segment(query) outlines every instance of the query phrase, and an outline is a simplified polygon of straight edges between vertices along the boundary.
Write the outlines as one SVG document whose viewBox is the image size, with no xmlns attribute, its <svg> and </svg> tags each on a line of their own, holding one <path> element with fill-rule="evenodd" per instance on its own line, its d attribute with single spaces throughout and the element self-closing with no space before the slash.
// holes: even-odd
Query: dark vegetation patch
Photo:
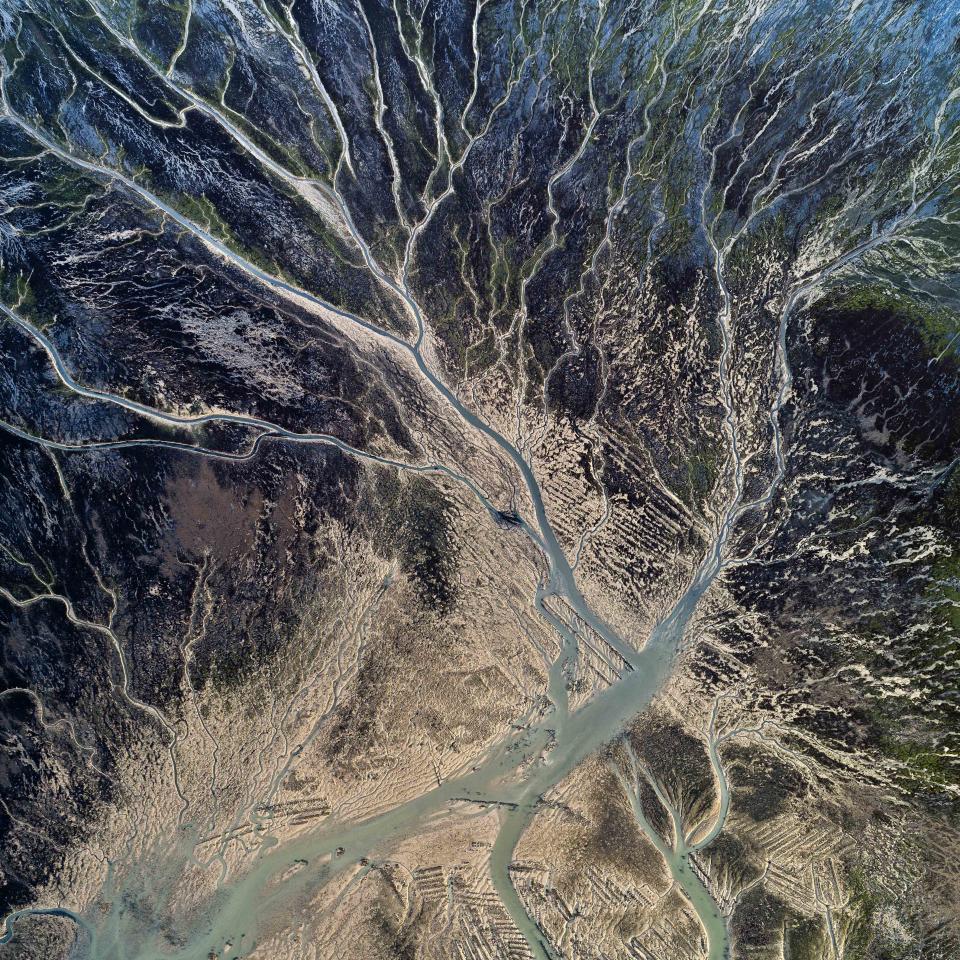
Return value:
<svg viewBox="0 0 960 960">
<path fill-rule="evenodd" d="M 0 598 L 0 720 L 0 740 L 6 747 L 0 755 L 0 830 L 9 840 L 0 850 L 0 915 L 35 901 L 37 888 L 56 879 L 63 854 L 76 840 L 84 840 L 100 806 L 113 796 L 114 757 L 118 741 L 129 732 L 133 717 L 118 694 L 119 665 L 109 639 L 101 633 L 69 623 L 61 600 L 39 600 L 24 609 Z M 20 602 L 52 592 L 69 598 L 78 617 L 103 624 L 111 606 L 87 559 L 91 554 L 79 512 L 63 495 L 53 460 L 37 447 L 3 433 L 0 444 L 0 564 L 6 589 Z"/>
<path fill-rule="evenodd" d="M 763 850 L 751 849 L 745 839 L 724 830 L 711 842 L 704 855 L 708 862 L 711 876 L 722 876 L 734 886 L 745 887 L 762 876 Z"/>
<path fill-rule="evenodd" d="M 396 918 L 385 909 L 378 906 L 373 912 L 370 919 L 370 926 L 376 940 L 383 947 L 383 956 L 392 960 L 417 960 L 418 952 L 418 940 L 415 927 L 411 925 L 401 927 Z"/>
<path fill-rule="evenodd" d="M 708 811 L 715 798 L 715 783 L 705 745 L 699 737 L 693 736 L 667 714 L 653 712 L 640 717 L 632 728 L 629 735 L 633 750 L 666 793 L 688 823 L 695 822 Z"/>
<path fill-rule="evenodd" d="M 744 607 L 760 612 L 774 624 L 775 646 L 751 656 L 769 688 L 788 691 L 803 678 L 837 676 L 818 684 L 816 698 L 804 704 L 799 692 L 781 700 L 781 706 L 798 705 L 797 724 L 834 747 L 881 756 L 900 790 L 927 811 L 956 820 L 960 807 L 950 789 L 960 783 L 960 764 L 956 761 L 960 724 L 960 540 L 960 482 L 955 471 L 930 484 L 867 483 L 844 490 L 809 480 L 787 511 L 769 558 L 731 578 L 731 587 Z M 811 307 L 806 333 L 791 349 L 798 381 L 817 387 L 799 395 L 798 429 L 808 430 L 812 421 L 830 425 L 791 444 L 791 471 L 810 471 L 810 457 L 823 457 L 825 444 L 837 443 L 836 457 L 848 459 L 856 476 L 878 468 L 899 472 L 943 468 L 960 454 L 960 369 L 955 351 L 944 350 L 959 322 L 955 315 L 881 289 L 861 287 L 829 294 Z M 843 562 L 807 551 L 782 561 L 802 539 L 825 537 Z M 934 553 L 907 564 L 912 536 L 928 538 L 932 528 L 938 546 Z M 886 678 L 908 682 L 912 696 L 885 696 L 880 686 Z M 831 760 L 819 753 L 817 762 L 829 770 Z M 848 664 L 867 670 L 837 672 Z"/>
<path fill-rule="evenodd" d="M 89 953 L 90 943 L 89 935 L 70 917 L 53 914 L 22 915 L 13 926 L 13 935 L 2 951 L 5 960 L 52 960 Z"/>
<path fill-rule="evenodd" d="M 602 386 L 602 371 L 599 351 L 593 345 L 585 345 L 579 352 L 563 359 L 547 382 L 547 401 L 552 410 L 565 412 L 575 421 L 587 421 L 594 415 Z"/>
<path fill-rule="evenodd" d="M 440 675 L 433 667 L 444 662 L 446 641 L 442 631 L 431 632 L 429 618 L 424 616 L 416 604 L 408 604 L 414 608 L 411 616 L 392 616 L 379 623 L 365 650 L 355 678 L 331 717 L 327 728 L 325 754 L 336 776 L 347 779 L 361 777 L 390 758 L 385 753 L 384 740 L 388 741 L 400 722 L 413 724 L 422 735 L 436 744 L 449 744 L 453 736 L 446 720 L 436 707 L 420 702 L 419 689 L 428 675 L 435 684 Z M 464 687 L 464 696 L 472 697 L 469 678 Z M 411 699 L 417 700 L 415 710 L 407 712 Z"/>
<path fill-rule="evenodd" d="M 785 923 L 784 932 L 785 955 L 792 960 L 819 960 L 828 953 L 828 938 L 823 922 L 818 918 L 811 918 L 792 914 Z"/>
<path fill-rule="evenodd" d="M 943 548 L 919 574 L 912 566 L 893 586 L 901 600 L 900 617 L 877 616 L 862 626 L 861 633 L 876 652 L 871 668 L 876 673 L 893 673 L 910 678 L 922 696 L 915 700 L 884 697 L 869 699 L 856 714 L 867 727 L 870 746 L 898 764 L 893 777 L 901 789 L 926 808 L 960 823 L 960 802 L 950 790 L 960 784 L 960 765 L 955 754 L 960 743 L 960 703 L 955 693 L 960 687 L 960 475 L 955 471 L 934 489 L 929 499 L 903 517 L 906 528 L 926 524 L 938 530 Z M 918 619 L 921 629 L 908 629 Z"/>
<path fill-rule="evenodd" d="M 789 914 L 789 910 L 785 903 L 765 889 L 763 885 L 759 885 L 751 890 L 746 892 L 738 902 L 730 922 L 730 932 L 739 954 L 744 955 L 776 947 L 780 942 L 785 922 Z"/>
<path fill-rule="evenodd" d="M 802 799 L 807 793 L 807 787 L 803 777 L 794 768 L 768 753 L 738 745 L 724 748 L 723 757 L 731 787 L 732 809 L 748 816 L 757 823 L 773 819 L 787 810 L 793 799 Z"/>
<path fill-rule="evenodd" d="M 960 373 L 956 353 L 944 349 L 949 329 L 960 329 L 960 319 L 943 311 L 931 310 L 901 295 L 867 287 L 830 294 L 810 309 L 814 327 L 814 353 L 828 400 L 855 415 L 859 436 L 869 447 L 890 458 L 901 452 L 928 464 L 952 459 L 960 445 Z"/>
<path fill-rule="evenodd" d="M 74 843 L 85 838 L 99 808 L 114 795 L 114 745 L 130 723 L 99 664 L 113 655 L 101 637 L 71 626 L 55 606 L 42 603 L 22 612 L 0 599 L 0 682 L 7 693 L 0 701 L 0 741 L 8 746 L 0 756 L 0 792 L 5 799 L 0 811 L 0 833 L 18 841 L 5 843 L 0 851 L 0 913 L 4 914 L 35 901 L 38 888 L 56 880 L 64 852 Z M 91 760 L 105 772 L 102 776 L 92 767 Z M 29 823 L 32 829 L 22 833 L 22 824 Z M 61 786 L 69 781 L 69 792 Z"/>
<path fill-rule="evenodd" d="M 202 634 L 193 639 L 190 682 L 201 688 L 208 680 L 224 693 L 246 682 L 285 650 L 299 627 L 304 607 L 322 598 L 326 571 L 336 560 L 327 553 L 326 529 L 334 522 L 352 528 L 359 469 L 354 461 L 331 450 L 285 449 L 279 444 L 271 448 L 271 460 L 246 464 L 185 463 L 182 470 L 170 477 L 166 490 L 169 523 L 161 552 L 170 579 L 187 594 L 185 618 L 189 619 L 197 583 L 206 576 L 205 593 L 213 600 Z M 142 597 L 137 609 L 149 611 L 154 602 L 148 594 Z"/>
<path fill-rule="evenodd" d="M 889 908 L 896 909 L 898 905 L 888 893 L 880 893 L 862 870 L 854 869 L 846 876 L 851 895 L 847 908 L 846 927 L 844 941 L 844 960 L 906 960 L 910 958 L 948 956 L 934 951 L 930 953 L 917 953 L 915 944 L 909 934 L 902 940 L 894 939 L 879 921 L 881 912 Z"/>
<path fill-rule="evenodd" d="M 722 465 L 722 452 L 721 445 L 700 440 L 694 443 L 685 458 L 681 458 L 675 468 L 677 480 L 673 485 L 680 499 L 687 505 L 702 508 L 713 489 Z"/>
<path fill-rule="evenodd" d="M 455 508 L 437 484 L 424 477 L 403 478 L 396 471 L 382 470 L 376 476 L 368 516 L 376 547 L 389 556 L 396 557 L 414 585 L 419 598 L 426 608 L 440 615 L 448 613 L 455 604 L 458 591 L 458 554 L 453 527 Z"/>
<path fill-rule="evenodd" d="M 418 646 L 411 631 L 400 626 L 379 637 L 375 651 L 368 651 L 360 664 L 350 698 L 336 708 L 325 754 L 339 776 L 353 774 L 359 757 L 369 749 L 376 730 L 376 717 L 387 698 L 394 673 L 399 670 L 409 669 L 411 660 Z"/>
<path fill-rule="evenodd" d="M 650 874 L 658 875 L 661 871 L 659 856 L 638 825 L 621 785 L 611 772 L 602 772 L 594 779 L 594 787 L 588 799 L 591 820 L 585 836 L 584 860 L 588 863 L 606 864 L 619 870 L 643 875 L 649 879 Z"/>
</svg>

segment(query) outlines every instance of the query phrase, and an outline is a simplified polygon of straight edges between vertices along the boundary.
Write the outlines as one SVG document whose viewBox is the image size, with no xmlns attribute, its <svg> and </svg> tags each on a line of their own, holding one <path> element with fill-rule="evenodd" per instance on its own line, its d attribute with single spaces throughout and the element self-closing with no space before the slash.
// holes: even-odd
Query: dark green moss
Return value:
<svg viewBox="0 0 960 960">
<path fill-rule="evenodd" d="M 686 463 L 686 485 L 678 492 L 685 503 L 695 505 L 702 505 L 713 489 L 719 472 L 720 460 L 717 449 L 699 443 L 692 451 Z"/>
<path fill-rule="evenodd" d="M 949 310 L 925 305 L 899 292 L 881 287 L 861 286 L 830 297 L 827 303 L 828 310 L 859 316 L 868 316 L 881 323 L 896 319 L 908 324 L 921 335 L 931 354 L 936 355 L 948 347 L 960 331 L 960 316 Z"/>
<path fill-rule="evenodd" d="M 374 500 L 379 504 L 379 515 L 372 513 L 374 535 L 389 555 L 396 556 L 406 574 L 411 578 L 420 599 L 427 608 L 439 614 L 447 613 L 455 603 L 458 590 L 457 574 L 458 562 L 451 526 L 452 505 L 437 484 L 424 477 L 401 479 L 394 471 L 384 471 L 377 477 Z"/>
<path fill-rule="evenodd" d="M 795 768 L 781 761 L 771 754 L 736 745 L 725 751 L 725 759 L 728 765 L 728 776 L 733 786 L 733 805 L 758 823 L 772 819 L 786 810 L 791 800 L 806 793 L 806 787 L 802 777 Z"/>
<path fill-rule="evenodd" d="M 907 455 L 926 464 L 944 464 L 955 458 L 960 444 L 960 366 L 956 354 L 945 349 L 953 333 L 960 329 L 960 319 L 945 311 L 935 311 L 916 300 L 870 287 L 860 287 L 828 294 L 811 308 L 811 318 L 818 335 L 812 356 L 824 383 L 826 398 L 854 422 L 865 449 L 890 460 Z"/>
<path fill-rule="evenodd" d="M 785 926 L 784 939 L 784 956 L 789 960 L 820 960 L 825 954 L 827 946 L 827 935 L 821 920 L 803 917 L 799 917 L 794 920 L 789 920 Z"/>
</svg>

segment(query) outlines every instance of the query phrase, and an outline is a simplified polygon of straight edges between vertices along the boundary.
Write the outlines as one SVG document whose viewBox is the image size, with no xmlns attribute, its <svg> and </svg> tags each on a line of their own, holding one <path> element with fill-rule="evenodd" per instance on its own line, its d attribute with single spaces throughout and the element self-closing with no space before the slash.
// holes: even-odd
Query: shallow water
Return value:
<svg viewBox="0 0 960 960">
<path fill-rule="evenodd" d="M 563 779 L 591 752 L 620 734 L 628 721 L 648 705 L 664 683 L 698 602 L 720 570 L 722 545 L 731 524 L 726 525 L 689 586 L 638 653 L 595 615 L 580 593 L 570 566 L 550 526 L 537 479 L 511 443 L 465 408 L 437 378 L 428 372 L 429 379 L 462 416 L 508 453 L 523 475 L 536 520 L 533 526 L 521 520 L 513 529 L 531 539 L 544 552 L 550 568 L 549 580 L 538 589 L 535 604 L 561 637 L 561 653 L 550 671 L 548 690 L 554 708 L 532 728 L 502 744 L 473 771 L 391 811 L 358 824 L 325 823 L 319 831 L 282 846 L 270 845 L 267 833 L 259 835 L 265 845 L 252 870 L 225 887 L 196 922 L 170 930 L 163 904 L 178 879 L 182 864 L 191 862 L 198 833 L 187 827 L 174 849 L 156 853 L 159 865 L 139 876 L 127 873 L 122 891 L 109 882 L 103 899 L 115 902 L 107 917 L 89 921 L 89 955 L 97 960 L 167 956 L 194 957 L 230 942 L 232 954 L 242 956 L 255 946 L 258 922 L 322 886 L 332 874 L 352 865 L 382 844 L 414 830 L 430 817 L 444 813 L 459 797 L 472 796 L 515 804 L 506 814 L 490 858 L 494 887 L 537 958 L 549 958 L 551 953 L 509 879 L 509 867 L 516 844 L 535 815 L 540 796 Z M 566 688 L 568 666 L 577 655 L 578 637 L 544 605 L 549 597 L 561 598 L 627 660 L 630 669 L 616 685 L 573 714 L 569 711 Z M 670 868 L 707 929 L 712 951 L 720 939 L 716 908 L 702 884 L 681 859 Z M 79 392 L 51 342 L 34 330 L 20 325 L 46 348 L 62 380 Z M 278 442 L 321 442 L 354 453 L 334 438 L 317 435 L 297 436 L 278 429 Z M 433 469 L 469 486 L 493 518 L 498 512 L 476 486 L 452 470 L 439 465 Z M 227 415 L 221 418 L 273 429 L 262 420 Z M 182 418 L 143 408 L 157 419 L 182 422 Z M 7 939 L 17 917 L 7 920 Z M 62 916 L 75 916 L 68 911 L 52 911 Z M 167 946 L 172 938 L 178 946 L 171 951 Z M 531 770 L 525 762 L 537 759 Z"/>
<path fill-rule="evenodd" d="M 409 355 L 422 376 L 456 416 L 497 446 L 521 475 L 533 512 L 533 523 L 522 522 L 515 528 L 542 549 L 549 566 L 549 579 L 538 591 L 535 603 L 562 636 L 562 651 L 548 678 L 553 711 L 527 731 L 498 746 L 476 769 L 384 814 L 356 824 L 329 821 L 313 833 L 279 847 L 261 833 L 262 849 L 250 871 L 223 888 L 201 916 L 173 927 L 163 907 L 185 864 L 191 861 L 198 833 L 187 828 L 172 850 L 157 851 L 157 861 L 138 875 L 127 874 L 122 891 L 109 882 L 103 899 L 114 904 L 107 917 L 89 918 L 89 955 L 99 960 L 202 956 L 230 942 L 232 955 L 243 956 L 254 947 L 260 922 L 308 896 L 337 873 L 391 840 L 413 831 L 466 795 L 516 804 L 507 812 L 491 855 L 491 874 L 500 897 L 537 957 L 549 958 L 549 951 L 509 879 L 509 867 L 516 844 L 536 812 L 539 797 L 565 777 L 591 752 L 620 734 L 630 719 L 643 710 L 661 688 L 699 601 L 721 569 L 721 557 L 742 489 L 734 426 L 730 427 L 735 495 L 714 544 L 691 583 L 638 652 L 595 614 L 578 589 L 573 572 L 549 521 L 540 488 L 531 468 L 515 446 L 463 403 L 430 368 L 420 351 L 426 328 L 418 306 L 405 288 L 394 287 L 416 318 L 418 334 L 415 344 L 333 307 L 310 294 L 261 271 L 134 182 L 111 171 L 114 176 L 253 278 L 281 292 L 319 307 L 387 341 Z M 632 667 L 616 685 L 571 715 L 565 691 L 565 662 L 576 655 L 577 638 L 545 610 L 544 599 L 560 597 Z M 275 434 L 277 441 L 328 444 L 346 453 L 405 469 L 423 470 L 357 451 L 328 435 L 298 435 L 256 418 L 222 415 L 192 419 L 173 416 L 85 388 L 73 381 L 48 338 L 20 324 L 47 350 L 61 379 L 74 390 L 171 423 L 199 423 L 211 418 L 241 423 Z M 709 895 L 689 868 L 678 861 L 675 878 L 708 926 L 710 921 Z M 442 465 L 427 467 L 467 486 L 494 517 L 498 512 L 472 480 Z M 54 153 L 91 172 L 105 172 L 99 165 L 78 160 L 46 141 Z M 725 367 L 730 344 L 726 336 L 721 367 Z M 710 934 L 711 952 L 720 932 Z M 15 918 L 7 918 L 8 935 Z M 370 253 L 355 233 L 366 256 Z"/>
</svg>

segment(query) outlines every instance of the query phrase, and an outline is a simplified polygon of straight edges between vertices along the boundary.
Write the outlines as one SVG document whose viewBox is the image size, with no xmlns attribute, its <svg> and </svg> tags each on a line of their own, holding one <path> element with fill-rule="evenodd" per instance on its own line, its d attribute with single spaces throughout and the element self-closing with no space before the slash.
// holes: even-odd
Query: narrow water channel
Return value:
<svg viewBox="0 0 960 960">
<path fill-rule="evenodd" d="M 516 844 L 537 811 L 538 799 L 593 751 L 620 734 L 630 719 L 643 710 L 662 687 L 699 601 L 720 572 L 725 544 L 741 501 L 742 471 L 736 447 L 736 415 L 729 402 L 727 415 L 734 494 L 714 542 L 689 585 L 639 650 L 596 615 L 579 591 L 571 566 L 554 533 L 534 471 L 513 443 L 463 403 L 426 362 L 422 350 L 426 328 L 420 309 L 405 286 L 387 282 L 408 306 L 417 323 L 415 344 L 263 271 L 138 184 L 118 172 L 69 154 L 20 118 L 12 117 L 25 131 L 54 154 L 84 170 L 119 181 L 254 280 L 282 294 L 356 326 L 407 354 L 423 378 L 459 419 L 493 443 L 520 475 L 533 513 L 533 523 L 523 521 L 515 528 L 541 548 L 548 565 L 548 578 L 534 600 L 543 613 L 545 598 L 560 598 L 625 659 L 631 668 L 619 683 L 572 714 L 565 693 L 563 660 L 575 655 L 578 638 L 561 630 L 562 652 L 549 677 L 554 710 L 534 727 L 500 745 L 473 771 L 387 813 L 360 823 L 327 822 L 317 832 L 282 846 L 266 843 L 253 868 L 221 891 L 200 920 L 177 932 L 179 947 L 163 957 L 197 958 L 229 941 L 233 955 L 243 956 L 255 946 L 258 921 L 323 885 L 329 878 L 385 843 L 413 829 L 468 794 L 511 803 L 491 855 L 491 871 L 498 894 L 538 960 L 550 960 L 550 950 L 510 882 L 509 867 Z M 81 387 L 72 380 L 51 341 L 34 329 L 26 330 L 49 354 L 62 380 L 78 392 L 119 403 L 131 410 L 186 426 L 217 418 L 263 429 L 283 441 L 324 443 L 354 455 L 406 469 L 420 469 L 354 450 L 327 434 L 297 434 L 257 418 L 226 414 L 192 419 L 177 417 Z M 157 928 L 144 930 L 140 919 L 115 908 L 105 923 L 90 924 L 90 955 L 98 960 L 145 960 L 157 957 Z M 725 930 L 714 921 L 718 913 L 703 886 L 680 853 L 670 870 L 706 926 L 712 960 L 726 954 Z M 163 891 L 171 888 L 179 876 L 163 877 L 162 871 L 143 880 L 150 898 L 162 909 Z M 430 468 L 468 486 L 492 514 L 497 511 L 471 479 L 441 464 Z M 731 340 L 725 323 L 720 375 L 727 378 Z M 179 843 L 188 863 L 196 838 L 188 832 Z M 347 216 L 348 227 L 369 263 L 371 253 Z M 521 776 L 517 772 L 525 760 L 540 759 Z M 7 919 L 8 938 L 16 915 Z M 132 891 L 115 891 L 119 900 Z"/>
</svg>

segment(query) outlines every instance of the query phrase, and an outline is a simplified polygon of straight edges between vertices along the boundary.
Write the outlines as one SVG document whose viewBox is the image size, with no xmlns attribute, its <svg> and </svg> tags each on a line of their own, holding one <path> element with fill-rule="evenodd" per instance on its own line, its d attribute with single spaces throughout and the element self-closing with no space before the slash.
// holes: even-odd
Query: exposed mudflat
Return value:
<svg viewBox="0 0 960 960">
<path fill-rule="evenodd" d="M 960 235 L 960 8 L 954 3 L 514 3 L 361 2 L 14 0 L 0 6 L 0 820 L 0 959 L 182 960 L 948 960 L 960 954 L 960 705 Z"/>
</svg>

